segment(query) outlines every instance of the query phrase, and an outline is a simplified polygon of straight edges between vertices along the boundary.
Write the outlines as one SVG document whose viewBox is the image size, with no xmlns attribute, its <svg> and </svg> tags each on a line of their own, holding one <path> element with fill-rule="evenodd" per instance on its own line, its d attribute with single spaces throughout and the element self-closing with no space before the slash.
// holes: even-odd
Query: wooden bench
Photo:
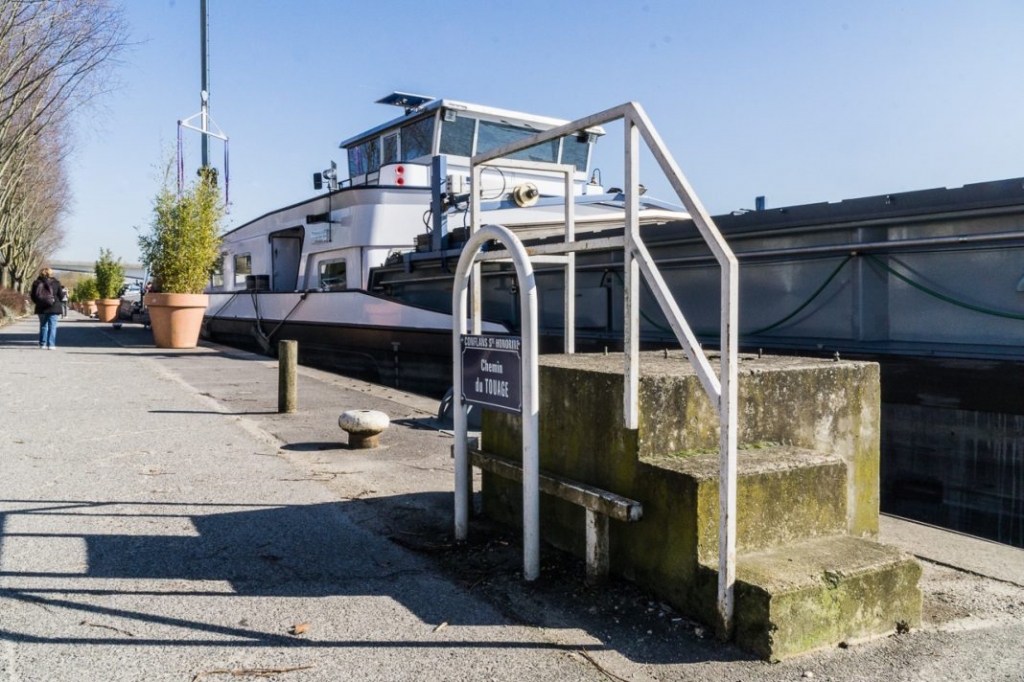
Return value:
<svg viewBox="0 0 1024 682">
<path fill-rule="evenodd" d="M 626 522 L 640 521 L 642 517 L 642 504 L 637 501 L 585 484 L 562 477 L 541 472 L 539 476 L 539 487 L 542 492 L 583 507 L 586 513 L 586 581 L 592 584 L 604 581 L 607 577 L 609 568 L 608 518 Z M 522 483 L 522 468 L 519 462 L 471 448 L 469 452 L 471 465 L 503 478 Z"/>
</svg>

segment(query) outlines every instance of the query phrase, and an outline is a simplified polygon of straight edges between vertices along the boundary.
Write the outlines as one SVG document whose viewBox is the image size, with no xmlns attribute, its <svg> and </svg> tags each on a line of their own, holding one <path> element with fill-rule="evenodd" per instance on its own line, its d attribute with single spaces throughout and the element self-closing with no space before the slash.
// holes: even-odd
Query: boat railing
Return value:
<svg viewBox="0 0 1024 682">
<path fill-rule="evenodd" d="M 622 120 L 624 126 L 625 190 L 625 228 L 622 236 L 575 241 L 574 201 L 565 201 L 565 240 L 561 243 L 530 247 L 531 259 L 562 264 L 565 270 L 565 352 L 573 353 L 575 313 L 574 254 L 579 251 L 601 248 L 623 248 L 625 312 L 624 328 L 625 372 L 623 403 L 625 428 L 639 428 L 639 333 L 641 274 L 649 286 L 720 417 L 719 558 L 718 605 L 721 637 L 731 636 L 735 577 L 738 315 L 738 261 L 639 104 L 632 102 L 550 129 L 474 156 L 470 162 L 471 187 L 480 187 L 482 170 L 495 166 L 560 172 L 566 177 L 566 196 L 572 196 L 573 166 L 508 159 L 504 157 L 551 140 Z M 719 371 L 717 376 L 640 236 L 639 165 L 641 137 L 688 212 L 720 265 L 720 342 Z M 508 252 L 494 251 L 482 254 L 474 264 L 470 286 L 472 334 L 479 334 L 481 317 L 480 260 L 508 258 Z M 469 236 L 481 229 L 481 193 L 472 191 L 470 198 L 471 223 Z"/>
</svg>

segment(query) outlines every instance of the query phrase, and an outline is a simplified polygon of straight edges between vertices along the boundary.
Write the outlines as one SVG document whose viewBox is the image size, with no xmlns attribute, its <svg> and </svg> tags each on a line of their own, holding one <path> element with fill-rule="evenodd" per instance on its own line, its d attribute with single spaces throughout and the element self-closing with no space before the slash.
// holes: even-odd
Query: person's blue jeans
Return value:
<svg viewBox="0 0 1024 682">
<path fill-rule="evenodd" d="M 50 347 L 56 347 L 56 337 L 59 314 L 42 314 L 38 315 L 40 322 L 40 327 L 39 344 L 41 348 Z"/>
</svg>

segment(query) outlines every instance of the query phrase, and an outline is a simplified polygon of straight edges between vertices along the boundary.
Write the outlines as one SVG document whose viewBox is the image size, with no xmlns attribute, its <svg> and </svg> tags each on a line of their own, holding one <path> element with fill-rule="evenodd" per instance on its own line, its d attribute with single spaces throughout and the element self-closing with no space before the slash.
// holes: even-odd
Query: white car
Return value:
<svg viewBox="0 0 1024 682">
<path fill-rule="evenodd" d="M 131 283 L 123 286 L 120 295 L 121 298 L 138 299 L 141 293 L 141 288 L 139 284 L 135 283 Z"/>
</svg>

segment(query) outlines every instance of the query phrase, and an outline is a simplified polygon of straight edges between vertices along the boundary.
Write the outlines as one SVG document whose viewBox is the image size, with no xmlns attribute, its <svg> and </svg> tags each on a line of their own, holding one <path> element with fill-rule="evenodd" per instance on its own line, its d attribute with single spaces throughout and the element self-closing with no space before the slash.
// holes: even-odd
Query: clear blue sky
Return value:
<svg viewBox="0 0 1024 682">
<path fill-rule="evenodd" d="M 289 0 L 210 0 L 211 116 L 230 137 L 232 204 L 227 226 L 236 226 L 273 209 L 313 196 L 310 175 L 335 160 L 345 166 L 338 142 L 399 112 L 372 102 L 395 89 L 573 119 L 632 100 L 641 103 L 711 214 L 752 206 L 758 194 L 772 207 L 1024 176 L 1024 3 L 1019 0 L 803 1 L 592 0 L 588 2 L 457 0 Z M 128 261 L 137 261 L 136 227 L 147 226 L 164 163 L 173 157 L 177 121 L 200 111 L 199 0 L 126 0 L 134 47 L 116 71 L 121 84 L 80 126 L 70 173 L 75 201 L 60 259 L 94 260 L 103 246 Z M 606 186 L 621 183 L 621 148 L 610 134 L 597 160 Z M 660 198 L 675 199 L 650 163 L 641 167 L 642 180 Z M 186 165 L 191 176 L 199 163 L 198 135 L 187 134 Z M 222 148 L 214 143 L 211 156 L 219 162 Z"/>
</svg>

